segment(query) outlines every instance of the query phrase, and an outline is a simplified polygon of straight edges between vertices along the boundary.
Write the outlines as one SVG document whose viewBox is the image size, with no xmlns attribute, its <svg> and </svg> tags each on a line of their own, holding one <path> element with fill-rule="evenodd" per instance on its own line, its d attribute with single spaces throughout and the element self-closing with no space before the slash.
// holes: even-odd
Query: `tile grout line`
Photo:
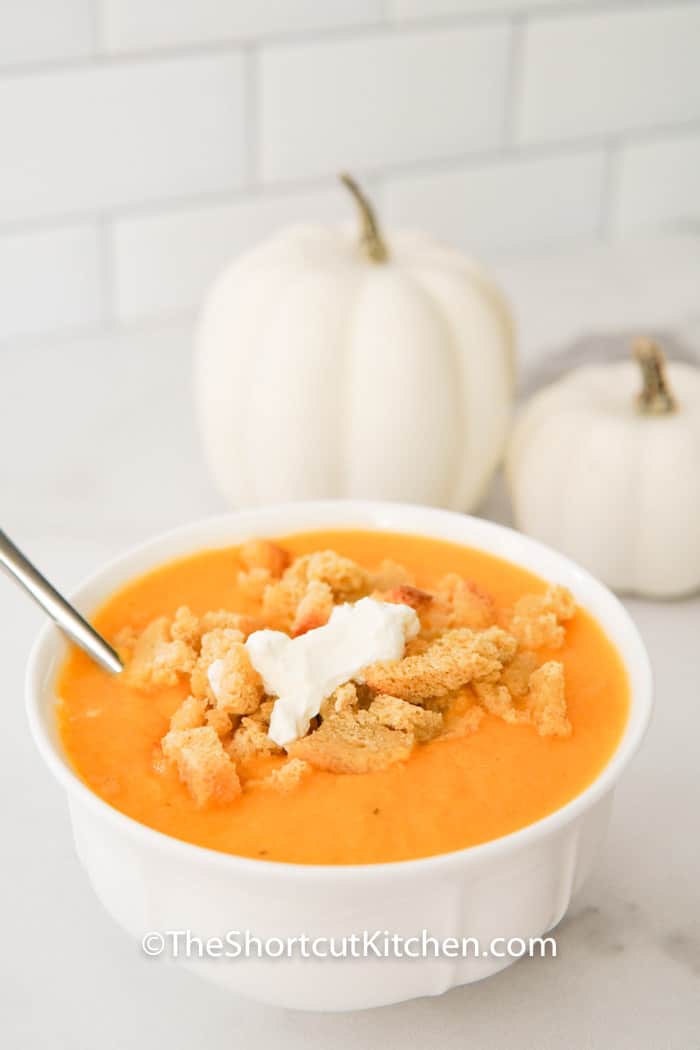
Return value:
<svg viewBox="0 0 700 1050">
<path fill-rule="evenodd" d="M 519 15 L 523 10 L 516 5 L 493 11 L 485 7 L 481 10 L 423 16 L 395 16 L 386 1 L 379 18 L 365 22 L 333 25 L 297 30 L 282 30 L 257 36 L 253 34 L 207 41 L 154 45 L 121 50 L 109 50 L 104 40 L 103 12 L 96 10 L 93 19 L 93 35 L 97 36 L 97 50 L 91 55 L 0 64 L 0 79 L 125 63 L 157 61 L 172 58 L 201 57 L 245 48 L 254 45 L 261 47 L 279 47 L 360 39 L 372 34 L 383 36 L 501 23 Z M 647 10 L 658 10 L 660 0 L 574 0 L 560 9 L 534 0 L 527 14 L 537 20 L 562 21 L 582 15 L 615 12 L 632 14 Z M 698 0 L 670 0 L 674 9 L 693 8 Z"/>
<path fill-rule="evenodd" d="M 245 136 L 246 158 L 246 169 L 245 176 L 248 189 L 253 189 L 262 183 L 261 130 L 261 82 L 262 76 L 260 51 L 258 45 L 252 45 L 245 50 L 244 88 L 246 95 L 245 103 L 246 121 Z"/>
<path fill-rule="evenodd" d="M 527 15 L 513 17 L 511 24 L 511 35 L 504 105 L 502 137 L 505 145 L 517 147 L 517 131 L 518 107 L 524 72 L 524 54 L 528 21 Z"/>
<path fill-rule="evenodd" d="M 0 221 L 0 236 L 16 236 L 50 232 L 93 223 L 99 213 L 112 222 L 156 219 L 181 212 L 229 206 L 284 196 L 327 191 L 335 186 L 335 173 L 266 182 L 260 181 L 248 186 L 233 186 L 227 190 L 193 193 L 171 198 L 162 198 L 104 207 L 100 211 L 74 212 L 41 215 L 29 218 Z M 423 177 L 463 170 L 467 172 L 489 167 L 494 164 L 511 162 L 515 164 L 540 160 L 544 161 L 577 156 L 587 152 L 605 152 L 610 141 L 609 136 L 593 137 L 567 141 L 528 143 L 508 143 L 481 150 L 477 149 L 453 155 L 356 169 L 358 176 L 383 182 L 410 180 L 415 177 Z M 642 129 L 619 130 L 616 140 L 621 148 L 645 143 L 660 144 L 690 135 L 700 134 L 700 119 Z"/>
</svg>

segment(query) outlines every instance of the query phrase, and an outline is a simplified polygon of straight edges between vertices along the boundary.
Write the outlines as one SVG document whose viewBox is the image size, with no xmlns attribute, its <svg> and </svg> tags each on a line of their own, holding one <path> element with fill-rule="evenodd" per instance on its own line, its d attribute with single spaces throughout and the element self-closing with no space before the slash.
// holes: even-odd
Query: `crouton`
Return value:
<svg viewBox="0 0 700 1050">
<path fill-rule="evenodd" d="M 530 676 L 527 705 L 531 721 L 540 735 L 550 735 L 566 737 L 571 735 L 572 727 L 567 715 L 567 708 L 565 696 L 564 667 L 559 661 L 549 661 L 543 665 Z"/>
<path fill-rule="evenodd" d="M 478 729 L 484 714 L 484 710 L 479 704 L 471 688 L 467 686 L 449 698 L 444 699 L 448 701 L 443 713 L 443 730 L 439 739 L 451 739 L 464 737 Z"/>
<path fill-rule="evenodd" d="M 305 563 L 308 580 L 321 580 L 329 585 L 336 600 L 345 601 L 356 599 L 367 593 L 370 587 L 370 574 L 355 562 L 331 550 L 317 552 L 299 559 L 299 563 Z"/>
<path fill-rule="evenodd" d="M 463 628 L 448 631 L 431 643 L 423 653 L 405 657 L 401 660 L 381 662 L 371 665 L 364 670 L 364 680 L 370 688 L 379 693 L 387 693 L 406 700 L 420 700 L 453 692 L 473 680 L 493 679 L 499 675 L 505 662 L 514 655 L 516 644 L 514 639 L 504 631 L 494 627 L 479 633 Z"/>
<path fill-rule="evenodd" d="M 206 700 L 192 696 L 188 696 L 176 710 L 171 717 L 170 722 L 170 730 L 177 731 L 199 727 L 205 724 L 205 720 L 207 705 Z"/>
<path fill-rule="evenodd" d="M 247 570 L 266 570 L 273 578 L 279 578 L 290 563 L 291 557 L 289 552 L 283 548 L 267 540 L 261 539 L 252 539 L 243 544 L 240 548 L 238 553 L 241 561 Z"/>
<path fill-rule="evenodd" d="M 205 722 L 215 730 L 222 741 L 226 741 L 232 732 L 233 725 L 231 717 L 226 711 L 218 708 L 208 708 L 205 714 Z"/>
<path fill-rule="evenodd" d="M 501 684 L 484 682 L 485 683 L 474 683 L 474 690 L 485 710 L 511 724 L 525 724 L 530 720 L 527 712 L 516 707 L 512 696 L 507 687 Z"/>
<path fill-rule="evenodd" d="M 359 703 L 358 691 L 356 685 L 351 681 L 340 686 L 328 697 L 323 700 L 320 709 L 320 715 L 322 719 L 326 719 L 342 711 L 349 711 L 357 708 Z"/>
<path fill-rule="evenodd" d="M 223 609 L 205 612 L 200 621 L 203 635 L 215 630 L 226 630 L 239 631 L 244 635 L 250 632 L 245 629 L 248 625 L 249 617 L 243 614 Z"/>
<path fill-rule="evenodd" d="M 415 586 L 415 580 L 412 574 L 403 566 L 389 559 L 384 559 L 370 576 L 370 585 L 373 590 L 383 592 L 402 585 Z"/>
<path fill-rule="evenodd" d="M 552 585 L 542 595 L 525 595 L 516 602 L 507 620 L 507 628 L 517 639 L 523 647 L 528 649 L 549 648 L 554 649 L 562 646 L 565 639 L 565 631 L 562 624 L 573 617 L 576 608 L 574 598 L 566 588 Z"/>
<path fill-rule="evenodd" d="M 202 635 L 199 655 L 190 675 L 190 690 L 195 697 L 207 699 L 215 704 L 216 699 L 212 691 L 208 675 L 209 667 L 216 661 L 224 658 L 229 649 L 243 642 L 244 636 L 240 631 L 229 627 L 215 627 Z"/>
<path fill-rule="evenodd" d="M 313 629 L 323 626 L 328 622 L 334 606 L 332 590 L 328 584 L 320 580 L 312 579 L 308 583 L 304 594 L 297 607 L 291 629 L 292 636 L 297 637 Z"/>
<path fill-rule="evenodd" d="M 284 792 L 293 791 L 312 770 L 310 764 L 300 759 L 291 759 L 270 773 L 265 778 L 251 780 L 247 782 L 246 786 L 269 788 Z"/>
<path fill-rule="evenodd" d="M 147 689 L 151 687 L 176 685 L 182 675 L 189 674 L 195 665 L 196 654 L 190 645 L 180 639 L 173 640 L 170 633 L 170 620 L 166 617 L 160 617 L 149 624 L 141 634 L 136 642 L 125 672 L 125 678 L 129 685 L 141 689 Z"/>
<path fill-rule="evenodd" d="M 504 668 L 499 681 L 506 687 L 514 699 L 523 699 L 528 693 L 530 676 L 539 664 L 536 655 L 528 650 L 520 650 Z"/>
<path fill-rule="evenodd" d="M 208 668 L 207 675 L 217 708 L 231 715 L 246 715 L 252 713 L 259 705 L 264 694 L 262 680 L 252 664 L 247 650 L 243 644 L 235 643 L 228 648 L 223 656 L 213 661 Z"/>
<path fill-rule="evenodd" d="M 262 719 L 253 715 L 243 717 L 238 727 L 234 732 L 231 742 L 227 746 L 227 752 L 234 760 L 238 761 L 258 755 L 274 755 L 283 753 L 283 749 L 273 742 L 266 733 L 269 726 L 269 718 L 266 725 Z"/>
<path fill-rule="evenodd" d="M 377 721 L 368 711 L 361 710 L 356 712 L 344 711 L 333 715 L 322 723 L 320 727 L 309 735 L 298 739 L 288 746 L 288 752 L 291 757 L 302 759 L 316 768 L 336 773 L 358 774 L 378 771 L 408 757 L 414 744 L 413 734 L 388 728 Z"/>
<path fill-rule="evenodd" d="M 482 630 L 496 624 L 496 612 L 494 598 L 472 581 L 466 580 L 455 574 L 447 574 L 440 582 L 437 589 L 438 596 L 444 599 L 451 609 L 451 627 L 467 627 L 477 630 Z"/>
<path fill-rule="evenodd" d="M 237 588 L 243 598 L 252 603 L 258 603 L 262 602 L 265 590 L 270 585 L 276 581 L 268 569 L 262 568 L 253 568 L 249 570 L 239 572 L 236 580 Z"/>
<path fill-rule="evenodd" d="M 371 703 L 368 710 L 370 715 L 377 719 L 381 724 L 391 729 L 400 730 L 412 733 L 418 743 L 427 742 L 440 734 L 443 724 L 443 718 L 441 714 L 410 703 L 397 697 L 384 694 L 380 694 Z"/>
<path fill-rule="evenodd" d="M 179 776 L 198 806 L 228 804 L 241 794 L 241 787 L 234 763 L 226 753 L 214 729 L 208 725 L 191 729 L 170 731 L 162 740 L 162 747 L 165 757 L 176 764 Z"/>
<path fill-rule="evenodd" d="M 175 613 L 170 630 L 171 636 L 173 640 L 181 640 L 193 648 L 198 649 L 201 637 L 202 630 L 199 618 L 186 606 L 180 606 Z"/>
<path fill-rule="evenodd" d="M 418 612 L 430 605 L 434 601 L 434 596 L 428 592 L 410 585 L 403 584 L 396 586 L 385 591 L 376 592 L 376 597 L 384 602 L 398 604 L 404 604 L 412 608 Z"/>
</svg>

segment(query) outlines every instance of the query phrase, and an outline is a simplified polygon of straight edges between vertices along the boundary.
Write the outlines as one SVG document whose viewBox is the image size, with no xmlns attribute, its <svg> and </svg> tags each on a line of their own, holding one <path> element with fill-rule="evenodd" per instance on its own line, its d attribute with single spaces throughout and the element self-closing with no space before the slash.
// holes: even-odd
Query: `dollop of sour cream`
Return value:
<svg viewBox="0 0 700 1050">
<path fill-rule="evenodd" d="M 322 701 L 340 685 L 350 680 L 361 681 L 361 670 L 375 661 L 399 659 L 403 655 L 406 641 L 417 634 L 420 626 L 415 611 L 407 605 L 388 603 L 369 598 L 364 598 L 353 604 L 335 606 L 328 623 L 297 638 L 291 638 L 284 633 L 267 629 L 254 632 L 245 643 L 252 665 L 261 676 L 266 693 L 277 698 L 274 704 L 268 735 L 277 745 L 284 746 L 307 732 L 311 719 L 319 713 Z"/>
</svg>

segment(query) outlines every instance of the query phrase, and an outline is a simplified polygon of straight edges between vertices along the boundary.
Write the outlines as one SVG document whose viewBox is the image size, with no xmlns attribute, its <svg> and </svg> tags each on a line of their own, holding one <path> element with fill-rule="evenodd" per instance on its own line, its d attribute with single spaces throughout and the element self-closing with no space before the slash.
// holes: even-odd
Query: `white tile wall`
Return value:
<svg viewBox="0 0 700 1050">
<path fill-rule="evenodd" d="M 196 308 L 207 285 L 224 262 L 281 225 L 296 221 L 329 221 L 349 214 L 333 176 L 348 167 L 370 186 L 385 225 L 421 226 L 467 249 L 492 255 L 695 223 L 700 219 L 700 0 L 323 0 L 23 0 L 0 2 L 0 341 L 158 320 Z"/>
<path fill-rule="evenodd" d="M 360 36 L 349 41 L 321 41 L 264 48 L 261 69 L 261 126 L 263 179 L 268 182 L 330 174 L 345 167 L 364 169 L 460 155 L 468 151 L 496 146 L 503 127 L 509 30 L 506 24 L 483 26 Z"/>
<path fill-rule="evenodd" d="M 526 28 L 521 86 L 518 104 L 518 135 L 520 142 L 555 141 L 601 135 L 610 135 L 634 129 L 700 118 L 700 4 L 684 2 L 614 11 L 605 10 L 534 20 Z"/>
<path fill-rule="evenodd" d="M 92 0 L 3 0 L 0 4 L 0 65 L 64 59 L 87 55 L 93 51 L 94 5 Z"/>
<path fill-rule="evenodd" d="M 621 150 L 618 173 L 618 203 L 613 218 L 615 230 L 620 233 L 657 228 L 661 226 L 681 226 L 693 221 L 700 227 L 700 131 L 691 134 L 648 142 L 631 143 Z"/>
<path fill-rule="evenodd" d="M 204 192 L 229 190 L 242 184 L 245 170 L 245 87 L 242 58 L 238 55 L 214 56 L 82 68 L 0 78 L 0 141 L 4 159 L 0 171 L 0 221 L 82 213 Z"/>
<path fill-rule="evenodd" d="M 382 0 L 166 0 L 104 0 L 103 35 L 105 50 L 112 51 L 163 47 L 224 40 L 251 40 L 288 33 L 292 34 L 380 22 L 383 8 Z"/>
<path fill-rule="evenodd" d="M 385 191 L 384 216 L 386 220 L 419 228 L 430 228 L 439 236 L 468 252 L 496 249 L 513 250 L 530 246 L 534 248 L 555 242 L 592 238 L 599 232 L 606 157 L 602 150 L 590 150 L 563 156 L 500 160 L 476 166 L 469 166 L 438 173 L 411 175 L 388 180 Z"/>
<path fill-rule="evenodd" d="M 157 214 L 126 218 L 117 221 L 114 226 L 114 248 L 117 316 L 122 322 L 189 311 L 196 307 L 207 288 L 222 268 L 259 241 L 272 235 L 283 226 L 303 222 L 319 223 L 338 220 L 352 214 L 344 190 L 327 189 L 314 192 L 296 192 L 243 199 L 234 204 L 192 209 L 177 209 Z"/>
<path fill-rule="evenodd" d="M 0 343 L 19 336 L 32 336 L 53 331 L 96 326 L 103 318 L 102 262 L 97 225 L 92 224 L 59 230 L 10 234 L 0 238 Z"/>
</svg>

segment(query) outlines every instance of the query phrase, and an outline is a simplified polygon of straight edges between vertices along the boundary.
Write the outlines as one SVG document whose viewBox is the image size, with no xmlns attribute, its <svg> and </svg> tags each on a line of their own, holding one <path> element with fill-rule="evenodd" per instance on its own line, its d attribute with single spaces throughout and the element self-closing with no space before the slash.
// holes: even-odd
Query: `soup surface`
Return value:
<svg viewBox="0 0 700 1050">
<path fill-rule="evenodd" d="M 315 864 L 357 864 L 397 861 L 453 851 L 505 835 L 548 815 L 583 791 L 607 763 L 622 736 L 628 713 L 628 682 L 620 657 L 594 619 L 579 607 L 566 625 L 565 643 L 554 651 L 538 650 L 539 662 L 552 658 L 563 663 L 570 736 L 540 735 L 531 725 L 511 724 L 487 710 L 475 731 L 422 743 L 405 759 L 380 770 L 356 774 L 313 769 L 291 792 L 250 787 L 228 806 L 198 806 L 172 764 L 154 760 L 172 716 L 189 693 L 186 682 L 146 691 L 132 686 L 126 676 L 113 677 L 101 671 L 81 651 L 72 651 L 58 677 L 58 714 L 63 743 L 72 764 L 85 783 L 106 802 L 140 822 L 176 838 L 224 852 L 268 860 Z M 296 556 L 329 548 L 371 569 L 387 557 L 409 569 L 418 587 L 429 589 L 448 573 L 458 573 L 490 594 L 499 608 L 511 608 L 522 595 L 544 592 L 546 583 L 515 565 L 478 551 L 428 538 L 389 533 L 339 530 L 298 534 L 275 541 Z M 113 640 L 125 626 L 143 629 L 149 622 L 186 604 L 196 616 L 218 609 L 248 610 L 251 599 L 236 582 L 241 565 L 238 547 L 203 551 L 161 567 L 121 588 L 93 617 L 98 630 Z M 265 776 L 285 760 L 274 756 L 254 756 L 246 765 L 247 776 Z"/>
</svg>

